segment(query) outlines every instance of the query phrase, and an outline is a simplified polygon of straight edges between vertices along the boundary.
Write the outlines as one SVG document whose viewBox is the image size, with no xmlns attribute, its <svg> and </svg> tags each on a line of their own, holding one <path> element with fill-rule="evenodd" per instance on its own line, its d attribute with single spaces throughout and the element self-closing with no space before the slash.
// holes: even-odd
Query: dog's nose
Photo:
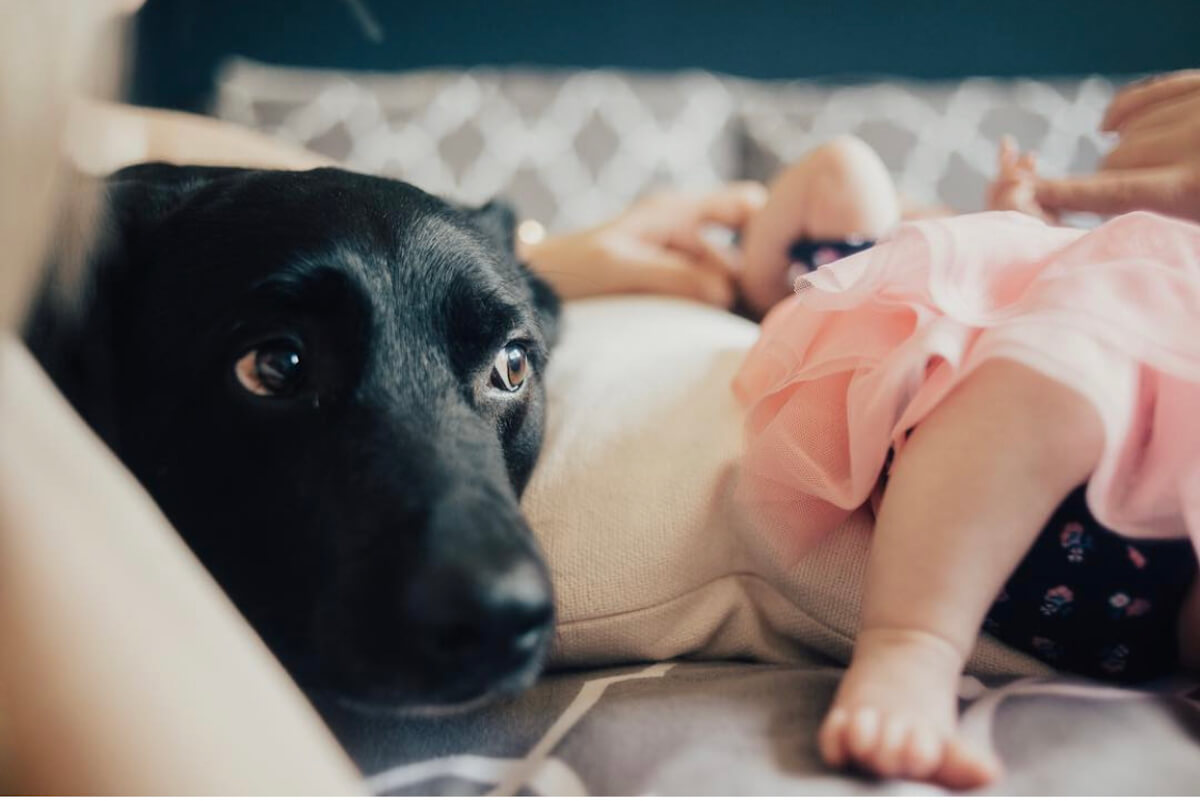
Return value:
<svg viewBox="0 0 1200 801">
<path fill-rule="evenodd" d="M 469 560 L 455 560 L 427 572 L 407 587 L 403 601 L 405 618 L 417 624 L 420 649 L 439 663 L 448 664 L 472 663 L 472 667 L 495 670 L 521 667 L 540 652 L 553 623 L 553 605 L 550 585 L 540 564 L 532 558 L 522 558 L 499 570 Z"/>
</svg>

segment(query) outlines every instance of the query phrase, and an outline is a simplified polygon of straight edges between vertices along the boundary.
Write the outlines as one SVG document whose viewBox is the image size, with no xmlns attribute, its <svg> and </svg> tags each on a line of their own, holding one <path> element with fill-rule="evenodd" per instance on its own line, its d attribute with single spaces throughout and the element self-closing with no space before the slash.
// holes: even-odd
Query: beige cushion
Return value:
<svg viewBox="0 0 1200 801">
<path fill-rule="evenodd" d="M 730 314 L 673 299 L 619 297 L 568 304 L 562 338 L 547 376 L 550 401 L 544 450 L 526 496 L 525 509 L 546 553 L 556 588 L 560 622 L 552 664 L 589 665 L 675 658 L 748 658 L 784 662 L 812 649 L 842 662 L 849 657 L 857 616 L 871 522 L 870 513 L 861 511 L 798 564 L 789 566 L 730 501 L 737 477 L 742 417 L 729 385 L 746 351 L 757 335 L 757 326 Z M 1050 672 L 1043 664 L 984 637 L 968 667 L 980 675 L 1036 675 Z"/>
</svg>

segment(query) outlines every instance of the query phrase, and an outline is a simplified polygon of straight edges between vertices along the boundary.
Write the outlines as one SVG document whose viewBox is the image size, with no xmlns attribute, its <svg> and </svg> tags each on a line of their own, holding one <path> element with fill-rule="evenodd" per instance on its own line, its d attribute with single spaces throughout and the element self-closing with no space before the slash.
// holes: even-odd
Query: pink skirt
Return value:
<svg viewBox="0 0 1200 801">
<path fill-rule="evenodd" d="M 1021 214 L 993 212 L 905 224 L 872 249 L 824 267 L 801 280 L 797 294 L 772 309 L 733 386 L 747 410 L 747 445 L 738 500 L 797 557 L 864 504 L 876 487 L 890 448 L 902 449 L 906 432 L 918 424 L 976 367 L 991 358 L 1011 358 L 1075 389 L 1094 405 L 1106 430 L 1106 446 L 1086 493 L 1093 514 L 1107 527 L 1131 537 L 1190 537 L 1200 544 L 1200 226 L 1147 213 L 1125 214 L 1090 232 L 1049 226 Z"/>
</svg>

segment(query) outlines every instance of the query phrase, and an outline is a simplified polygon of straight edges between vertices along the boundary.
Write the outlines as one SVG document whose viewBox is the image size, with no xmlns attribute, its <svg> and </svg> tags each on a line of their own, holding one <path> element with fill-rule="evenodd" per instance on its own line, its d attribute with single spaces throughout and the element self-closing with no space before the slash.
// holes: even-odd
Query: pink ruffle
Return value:
<svg viewBox="0 0 1200 801">
<path fill-rule="evenodd" d="M 797 295 L 778 305 L 764 321 L 762 334 L 733 383 L 735 392 L 747 408 L 747 447 L 739 496 L 761 521 L 801 553 L 869 499 L 891 447 L 902 448 L 905 433 L 922 420 L 974 368 L 990 358 L 1013 358 L 1079 391 L 1096 407 L 1106 429 L 1106 447 L 1088 488 L 1088 501 L 1097 519 L 1114 530 L 1135 537 L 1200 536 L 1200 226 L 1145 213 L 1123 215 L 1090 232 L 1049 226 L 1016 213 L 987 213 L 904 224 L 885 243 L 811 273 Z"/>
</svg>

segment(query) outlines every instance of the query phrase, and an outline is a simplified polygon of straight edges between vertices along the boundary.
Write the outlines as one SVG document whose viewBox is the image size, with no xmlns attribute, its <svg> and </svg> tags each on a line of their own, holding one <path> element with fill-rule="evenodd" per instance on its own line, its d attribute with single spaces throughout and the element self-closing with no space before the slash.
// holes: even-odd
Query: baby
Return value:
<svg viewBox="0 0 1200 801">
<path fill-rule="evenodd" d="M 1137 681 L 1184 666 L 1200 669 L 1200 601 L 1192 540 L 1200 534 L 1200 226 L 1143 213 L 1128 214 L 1089 232 L 1052 226 L 1032 195 L 1033 161 L 1005 143 L 989 198 L 992 208 L 1017 210 L 899 223 L 906 213 L 879 158 L 861 141 L 842 137 L 780 174 L 765 206 L 744 231 L 744 295 L 752 308 L 772 310 L 734 385 L 747 410 L 747 450 L 739 494 L 768 532 L 790 546 L 797 557 L 864 503 L 874 503 L 876 520 L 854 655 L 818 735 L 826 763 L 965 789 L 995 780 L 1000 769 L 996 756 L 975 749 L 956 733 L 958 680 L 981 628 L 1064 670 L 1123 681 Z M 792 294 L 788 272 L 801 273 Z"/>
</svg>

